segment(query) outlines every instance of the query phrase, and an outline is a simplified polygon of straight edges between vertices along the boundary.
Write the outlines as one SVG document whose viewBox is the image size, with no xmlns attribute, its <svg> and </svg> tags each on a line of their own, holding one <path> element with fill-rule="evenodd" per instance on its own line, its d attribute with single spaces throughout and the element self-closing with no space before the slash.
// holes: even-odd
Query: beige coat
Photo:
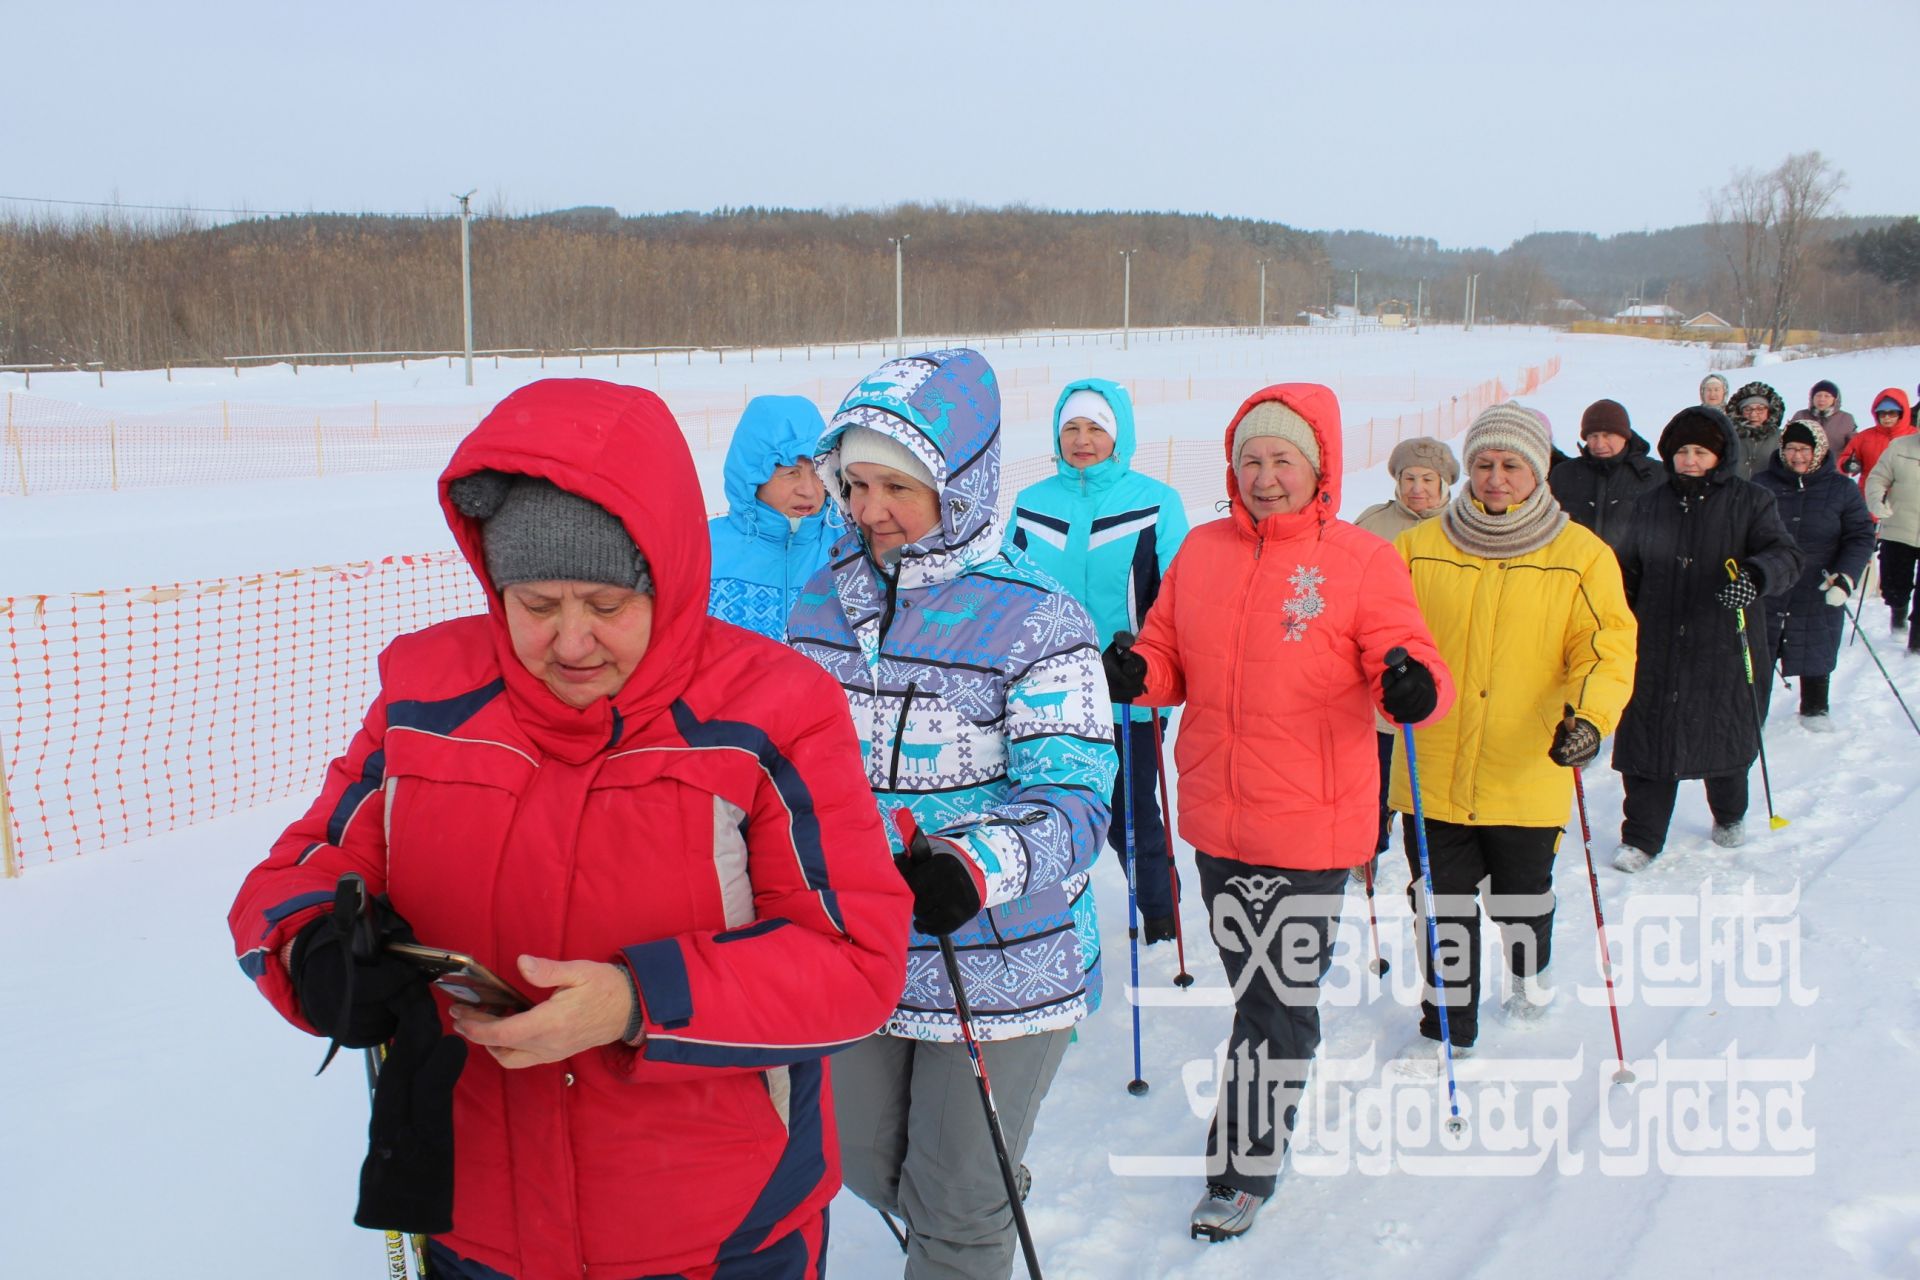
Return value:
<svg viewBox="0 0 1920 1280">
<path fill-rule="evenodd" d="M 1865 496 L 1869 512 L 1880 521 L 1878 529 L 1880 538 L 1920 547 L 1920 435 L 1908 435 L 1894 439 L 1879 457 L 1867 479 Z"/>
</svg>

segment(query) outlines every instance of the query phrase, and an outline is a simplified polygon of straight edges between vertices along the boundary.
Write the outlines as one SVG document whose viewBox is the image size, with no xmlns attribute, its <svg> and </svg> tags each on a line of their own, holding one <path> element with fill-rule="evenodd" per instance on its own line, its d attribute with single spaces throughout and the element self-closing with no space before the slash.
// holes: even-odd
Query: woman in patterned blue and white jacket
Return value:
<svg viewBox="0 0 1920 1280">
<path fill-rule="evenodd" d="M 1016 550 L 1004 549 L 999 499 L 999 397 L 994 372 L 977 352 L 953 349 L 888 362 L 853 389 L 829 423 L 816 464 L 850 525 L 801 595 L 789 620 L 789 642 L 836 677 L 847 696 L 874 796 L 884 813 L 910 809 L 932 855 L 901 866 L 916 896 L 906 987 L 897 1010 L 880 1031 L 832 1060 L 846 1184 L 872 1205 L 905 1218 L 909 1231 L 908 1275 L 1007 1277 L 1013 1261 L 1012 1213 L 980 1111 L 938 939 L 951 935 L 1010 1150 L 1017 1161 L 1074 1025 L 1098 1005 L 1100 940 L 1088 872 L 1106 833 L 1115 763 L 1109 693 L 1088 613 Z"/>
</svg>

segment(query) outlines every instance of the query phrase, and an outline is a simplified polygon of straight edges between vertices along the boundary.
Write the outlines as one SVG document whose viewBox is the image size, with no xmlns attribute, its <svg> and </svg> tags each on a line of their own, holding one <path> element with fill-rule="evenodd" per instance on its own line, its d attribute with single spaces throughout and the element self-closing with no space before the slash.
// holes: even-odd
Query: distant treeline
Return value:
<svg viewBox="0 0 1920 1280">
<path fill-rule="evenodd" d="M 1266 259 L 1268 322 L 1286 323 L 1324 294 L 1330 273 L 1319 238 L 1277 223 L 1179 214 L 1079 213 L 909 205 L 886 211 L 824 212 L 749 209 L 625 218 L 608 209 L 476 218 L 471 226 L 476 347 L 560 349 L 582 346 L 761 345 L 890 337 L 895 326 L 894 255 L 888 236 L 905 235 L 905 328 L 909 335 L 1120 325 L 1124 250 L 1132 248 L 1132 320 L 1135 325 L 1253 323 L 1258 316 L 1259 262 Z M 101 361 L 114 368 L 219 363 L 224 356 L 280 353 L 459 349 L 461 342 L 459 220 L 324 215 L 208 224 L 187 215 L 159 223 L 111 215 L 81 219 L 35 217 L 0 220 L 0 364 Z"/>
</svg>

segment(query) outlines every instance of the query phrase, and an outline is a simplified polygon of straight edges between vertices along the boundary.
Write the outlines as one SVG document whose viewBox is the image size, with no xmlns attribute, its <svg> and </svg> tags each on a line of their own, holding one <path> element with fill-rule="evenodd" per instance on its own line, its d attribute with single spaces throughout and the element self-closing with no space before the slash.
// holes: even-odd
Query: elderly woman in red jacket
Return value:
<svg viewBox="0 0 1920 1280">
<path fill-rule="evenodd" d="M 1195 847 L 1200 884 L 1235 1001 L 1228 1071 L 1208 1140 L 1208 1186 L 1192 1215 L 1192 1235 L 1216 1241 L 1242 1234 L 1275 1188 L 1305 1070 L 1320 1041 L 1316 990 L 1327 968 L 1348 870 L 1372 857 L 1377 833 L 1376 710 L 1397 723 L 1422 724 L 1445 714 L 1452 704 L 1452 682 L 1416 605 L 1407 567 L 1388 542 L 1339 519 L 1342 444 L 1338 400 L 1324 385 L 1297 383 L 1267 387 L 1244 403 L 1226 430 L 1228 516 L 1194 529 L 1175 558 L 1136 643 L 1113 645 L 1104 655 L 1115 700 L 1186 707 L 1175 753 L 1179 771 L 1178 832 Z M 1238 1069 L 1274 1062 L 1302 1065 L 1279 1079 L 1233 1079 Z M 1389 671 L 1386 655 L 1404 647 L 1410 660 Z"/>
<path fill-rule="evenodd" d="M 910 895 L 891 862 L 842 694 L 820 668 L 774 641 L 707 616 L 708 544 L 697 477 L 678 425 L 651 392 L 586 380 L 544 380 L 508 396 L 458 448 L 439 485 L 449 526 L 486 591 L 487 611 L 396 638 L 380 658 L 380 694 L 313 805 L 244 882 L 229 918 L 243 969 L 290 1022 L 354 1049 L 391 1043 L 378 1088 L 357 1222 L 426 1234 L 433 1275 L 536 1280 L 627 1280 L 640 1275 L 812 1277 L 819 1273 L 827 1206 L 841 1183 L 824 1056 L 863 1038 L 890 1014 L 902 987 Z M 531 1010 L 501 1017 L 434 997 L 421 974 L 382 944 L 415 940 L 473 956 L 533 1000 Z M 338 889 L 364 881 L 366 904 Z"/>
</svg>

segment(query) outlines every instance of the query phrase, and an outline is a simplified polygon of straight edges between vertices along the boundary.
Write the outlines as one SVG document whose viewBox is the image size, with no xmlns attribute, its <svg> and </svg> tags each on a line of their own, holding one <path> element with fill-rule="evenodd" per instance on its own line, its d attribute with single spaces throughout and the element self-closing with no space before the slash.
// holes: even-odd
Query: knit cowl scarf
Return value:
<svg viewBox="0 0 1920 1280">
<path fill-rule="evenodd" d="M 1547 485 L 1542 482 L 1524 502 L 1499 515 L 1491 514 L 1464 490 L 1451 501 L 1441 515 L 1449 539 L 1462 550 L 1485 559 L 1502 560 L 1522 556 L 1549 544 L 1570 521 Z"/>
</svg>

